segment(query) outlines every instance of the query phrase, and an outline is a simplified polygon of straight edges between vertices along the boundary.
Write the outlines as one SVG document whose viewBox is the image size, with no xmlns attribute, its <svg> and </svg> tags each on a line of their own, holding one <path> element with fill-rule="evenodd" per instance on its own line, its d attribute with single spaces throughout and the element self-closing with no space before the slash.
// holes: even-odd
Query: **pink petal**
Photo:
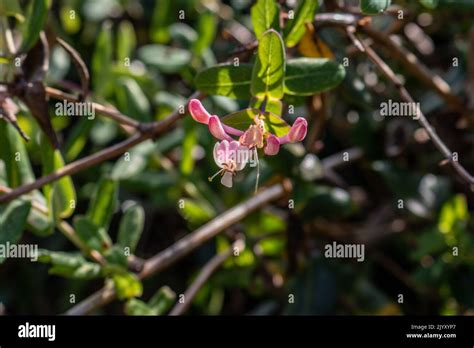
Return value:
<svg viewBox="0 0 474 348">
<path fill-rule="evenodd" d="M 233 184 L 232 182 L 233 174 L 230 172 L 226 171 L 222 177 L 221 181 L 222 185 L 227 186 L 225 187 L 231 188 Z"/>
<path fill-rule="evenodd" d="M 292 126 L 288 134 L 288 137 L 290 142 L 297 142 L 301 141 L 305 138 L 307 131 L 307 120 L 301 117 L 298 117 Z"/>
<path fill-rule="evenodd" d="M 240 136 L 244 134 L 244 132 L 240 130 L 234 128 L 230 126 L 228 126 L 223 123 L 221 124 L 226 132 L 227 133 L 231 135 Z"/>
<path fill-rule="evenodd" d="M 233 140 L 230 136 L 226 134 L 218 117 L 216 116 L 210 116 L 208 124 L 210 133 L 215 137 L 218 139 L 231 141 Z"/>
<path fill-rule="evenodd" d="M 279 152 L 280 144 L 280 140 L 275 135 L 271 134 L 267 139 L 266 141 L 266 145 L 264 149 L 264 153 L 267 155 L 275 155 Z"/>
<path fill-rule="evenodd" d="M 211 116 L 205 109 L 202 104 L 198 99 L 192 99 L 188 104 L 188 108 L 190 113 L 194 120 L 200 123 L 207 124 L 208 124 L 209 120 Z"/>
</svg>

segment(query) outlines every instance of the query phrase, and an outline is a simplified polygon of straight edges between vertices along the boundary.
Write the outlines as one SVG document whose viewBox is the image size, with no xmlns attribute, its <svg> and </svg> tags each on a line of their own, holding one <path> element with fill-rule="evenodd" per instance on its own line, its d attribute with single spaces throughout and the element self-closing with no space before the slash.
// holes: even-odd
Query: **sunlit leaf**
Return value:
<svg viewBox="0 0 474 348">
<path fill-rule="evenodd" d="M 271 29 L 264 33 L 259 43 L 256 61 L 253 67 L 252 73 L 251 92 L 253 96 L 279 99 L 283 97 L 283 82 L 285 75 L 285 54 L 284 45 L 280 35 L 275 30 Z"/>
</svg>

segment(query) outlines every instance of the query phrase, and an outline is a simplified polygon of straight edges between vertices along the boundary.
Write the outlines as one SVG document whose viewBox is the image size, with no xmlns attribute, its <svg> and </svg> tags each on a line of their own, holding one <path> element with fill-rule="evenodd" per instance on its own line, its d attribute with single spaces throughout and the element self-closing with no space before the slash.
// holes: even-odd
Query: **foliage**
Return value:
<svg viewBox="0 0 474 348">
<path fill-rule="evenodd" d="M 459 161 L 473 172 L 472 121 L 467 111 L 473 93 L 462 89 L 473 84 L 468 72 L 474 60 L 468 41 L 473 6 L 462 0 L 402 1 L 378 0 L 343 1 L 350 9 L 338 6 L 331 1 L 219 0 L 107 1 L 7 0 L 0 2 L 0 200 L 13 190 L 59 173 L 66 174 L 41 184 L 0 206 L 0 246 L 27 244 L 39 246 L 38 263 L 0 256 L 0 302 L 9 314 L 59 314 L 72 307 L 70 293 L 79 301 L 103 285 L 114 289 L 119 305 L 97 309 L 101 314 L 164 315 L 179 303 L 180 295 L 197 280 L 207 261 L 232 249 L 235 241 L 245 238 L 245 250 L 229 256 L 197 292 L 188 311 L 195 314 L 471 314 L 474 307 L 473 191 L 444 160 L 423 129 L 408 117 L 380 117 L 380 104 L 390 100 L 399 101 L 398 90 L 365 54 L 359 54 L 346 35 L 318 16 L 338 12 L 345 21 L 357 12 L 358 37 L 365 38 L 364 24 L 383 36 L 396 27 L 398 44 L 413 52 L 434 81 L 446 80 L 451 88 L 447 99 L 385 45 L 371 39 L 371 46 L 401 79 L 446 144 L 459 155 Z M 218 169 L 212 158 L 215 141 L 204 126 L 193 121 L 186 109 L 188 96 L 202 92 L 202 102 L 211 115 L 219 115 L 223 126 L 245 132 L 261 119 L 265 131 L 281 139 L 290 133 L 299 116 L 307 120 L 309 129 L 304 142 L 283 143 L 277 156 L 266 156 L 258 148 L 259 166 L 237 173 L 231 190 L 207 179 Z M 221 223 L 222 215 L 240 203 L 244 203 L 282 182 L 288 191 L 253 210 L 185 255 L 187 260 L 175 259 L 155 273 L 143 275 L 143 261 L 177 251 L 172 247 L 199 228 Z M 57 111 L 64 98 L 55 98 L 52 88 L 62 90 L 79 101 L 96 105 L 93 115 L 59 116 Z M 334 243 L 359 243 L 366 246 L 365 262 L 325 257 L 325 246 Z M 147 134 L 123 151 L 116 148 L 138 134 Z M 9 52 L 6 29 L 13 31 L 15 52 Z M 401 6 L 405 17 L 400 25 L 399 13 L 387 11 L 393 4 Z M 166 125 L 153 135 L 145 126 Z M 32 88 L 19 92 L 10 87 L 15 84 Z M 18 110 L 8 119 L 10 100 Z M 99 156 L 111 149 L 116 152 L 104 159 Z M 60 36 L 73 50 L 54 39 Z M 258 174 L 260 189 L 253 193 Z M 404 302 L 399 302 L 398 293 L 406 294 Z M 92 165 L 75 170 L 89 160 Z"/>
</svg>

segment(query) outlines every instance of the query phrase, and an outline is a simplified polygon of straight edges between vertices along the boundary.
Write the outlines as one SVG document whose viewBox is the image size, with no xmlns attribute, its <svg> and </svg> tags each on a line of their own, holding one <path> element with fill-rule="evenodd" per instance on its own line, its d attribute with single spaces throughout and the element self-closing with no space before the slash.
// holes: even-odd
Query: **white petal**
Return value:
<svg viewBox="0 0 474 348">
<path fill-rule="evenodd" d="M 218 142 L 217 142 L 214 147 L 213 152 L 213 156 L 214 160 L 218 167 L 223 168 L 223 160 L 225 159 L 220 149 L 221 148 L 221 144 Z"/>
<path fill-rule="evenodd" d="M 225 187 L 231 188 L 233 184 L 232 181 L 233 174 L 230 172 L 226 171 L 224 175 L 222 177 L 221 181 L 222 185 L 227 186 Z"/>
</svg>

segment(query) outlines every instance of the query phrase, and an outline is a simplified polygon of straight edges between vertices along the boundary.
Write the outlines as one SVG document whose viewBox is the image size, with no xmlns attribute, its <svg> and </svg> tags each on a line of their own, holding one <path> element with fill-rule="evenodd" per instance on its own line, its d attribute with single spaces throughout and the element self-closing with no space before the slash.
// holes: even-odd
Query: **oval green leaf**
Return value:
<svg viewBox="0 0 474 348">
<path fill-rule="evenodd" d="M 318 7 L 318 0 L 302 0 L 299 5 L 293 17 L 289 19 L 284 30 L 284 35 L 285 43 L 288 47 L 292 47 L 296 45 L 301 39 L 305 32 L 305 23 L 313 21 L 316 11 Z"/>
<path fill-rule="evenodd" d="M 258 0 L 255 5 L 251 9 L 251 17 L 254 30 L 256 37 L 259 41 L 263 34 L 263 33 L 272 28 L 279 31 L 279 10 L 275 0 Z"/>
<path fill-rule="evenodd" d="M 195 77 L 195 82 L 197 89 L 207 94 L 214 95 L 220 95 L 235 99 L 248 100 L 251 98 L 250 90 L 252 71 L 252 65 L 248 64 L 240 64 L 239 66 L 235 66 L 232 64 L 221 64 L 203 70 Z"/>
<path fill-rule="evenodd" d="M 287 72 L 285 78 L 285 93 L 292 95 L 310 95 L 328 90 L 336 86 L 343 81 L 345 74 L 345 70 L 343 66 L 332 60 L 321 58 L 298 58 L 287 61 Z"/>
<path fill-rule="evenodd" d="M 283 41 L 280 35 L 275 30 L 271 29 L 264 33 L 259 43 L 256 61 L 253 67 L 252 73 L 251 94 L 257 97 L 263 97 L 267 96 L 269 98 L 281 99 L 284 93 L 283 84 L 285 73 L 285 53 Z"/>
</svg>

